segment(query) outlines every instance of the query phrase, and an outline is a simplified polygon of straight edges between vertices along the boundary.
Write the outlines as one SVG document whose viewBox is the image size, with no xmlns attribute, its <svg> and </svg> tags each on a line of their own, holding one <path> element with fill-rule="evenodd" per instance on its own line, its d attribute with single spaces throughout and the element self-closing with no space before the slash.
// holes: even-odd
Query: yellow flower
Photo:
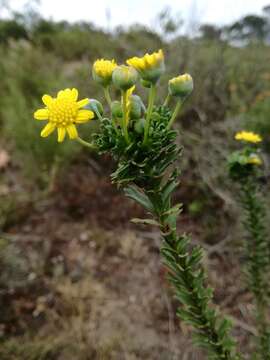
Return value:
<svg viewBox="0 0 270 360">
<path fill-rule="evenodd" d="M 258 165 L 262 165 L 262 160 L 255 154 L 254 154 L 250 155 L 250 156 L 247 162 L 248 162 L 248 164 Z"/>
<path fill-rule="evenodd" d="M 162 50 L 161 49 L 157 52 L 155 52 L 151 54 L 146 54 L 142 57 L 141 58 L 137 57 L 134 57 L 127 60 L 127 64 L 133 67 L 138 71 L 141 76 L 143 80 L 148 81 L 152 83 L 157 81 L 165 69 L 164 60 L 164 55 Z"/>
<path fill-rule="evenodd" d="M 242 131 L 240 132 L 239 132 L 235 135 L 235 139 L 240 141 L 244 141 L 254 143 L 258 143 L 262 141 L 262 140 L 261 136 L 257 134 L 252 132 Z"/>
<path fill-rule="evenodd" d="M 94 62 L 92 72 L 94 80 L 103 86 L 107 86 L 111 83 L 112 79 L 112 75 L 113 71 L 117 66 L 116 61 L 112 60 L 99 59 Z"/>
<path fill-rule="evenodd" d="M 35 111 L 34 118 L 38 120 L 48 120 L 48 122 L 41 132 L 41 137 L 46 137 L 52 133 L 56 128 L 58 132 L 58 142 L 62 142 L 64 139 L 67 132 L 71 140 L 78 137 L 77 130 L 75 124 L 79 124 L 84 123 L 94 118 L 94 114 L 91 110 L 80 109 L 89 103 L 89 99 L 86 98 L 77 102 L 78 94 L 78 90 L 74 88 L 72 89 L 67 89 L 59 91 L 56 98 L 53 98 L 49 95 L 43 95 L 42 100 L 46 107 Z"/>
</svg>

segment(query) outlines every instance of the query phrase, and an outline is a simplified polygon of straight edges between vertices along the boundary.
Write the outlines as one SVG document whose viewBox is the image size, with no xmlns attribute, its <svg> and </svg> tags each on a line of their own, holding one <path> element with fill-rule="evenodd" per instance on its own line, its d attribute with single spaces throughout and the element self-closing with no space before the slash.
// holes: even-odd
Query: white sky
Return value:
<svg viewBox="0 0 270 360">
<path fill-rule="evenodd" d="M 135 22 L 152 26 L 156 16 L 164 7 L 169 6 L 177 13 L 182 14 L 182 18 L 190 23 L 196 22 L 205 23 L 210 23 L 222 25 L 227 24 L 249 13 L 260 14 L 263 7 L 270 4 L 270 0 L 74 0 L 40 0 L 40 4 L 39 9 L 43 16 L 52 18 L 58 20 L 68 20 L 70 21 L 83 20 L 89 21 L 101 26 L 105 26 L 128 25 Z M 26 0 L 10 0 L 10 4 L 13 9 L 20 10 L 26 2 Z M 110 11 L 110 23 L 108 23 L 108 18 L 105 13 Z"/>
</svg>

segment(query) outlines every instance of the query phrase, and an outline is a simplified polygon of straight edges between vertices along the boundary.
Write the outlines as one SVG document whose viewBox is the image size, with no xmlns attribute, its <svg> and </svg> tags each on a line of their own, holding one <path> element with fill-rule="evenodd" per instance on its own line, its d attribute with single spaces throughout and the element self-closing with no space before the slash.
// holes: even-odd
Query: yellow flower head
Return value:
<svg viewBox="0 0 270 360">
<path fill-rule="evenodd" d="M 159 78 L 164 71 L 165 70 L 164 59 L 164 55 L 162 50 L 161 49 L 157 52 L 155 52 L 151 54 L 146 54 L 142 57 L 141 58 L 137 57 L 134 57 L 127 60 L 127 64 L 133 67 L 138 71 L 141 76 L 143 80 L 148 81 L 152 83 L 155 83 Z"/>
<path fill-rule="evenodd" d="M 240 132 L 239 132 L 235 135 L 235 139 L 239 141 L 242 141 L 254 143 L 258 143 L 262 141 L 262 140 L 261 136 L 257 134 L 252 132 L 242 131 Z"/>
<path fill-rule="evenodd" d="M 77 102 L 78 94 L 78 90 L 74 88 L 72 89 L 67 89 L 59 91 L 56 98 L 53 98 L 49 95 L 43 95 L 42 100 L 46 107 L 35 111 L 34 118 L 38 120 L 47 120 L 48 122 L 41 132 L 41 137 L 46 137 L 52 133 L 56 128 L 58 132 L 58 142 L 62 142 L 64 139 L 67 132 L 71 140 L 78 137 L 77 130 L 75 124 L 79 124 L 84 123 L 94 118 L 94 114 L 91 110 L 80 109 L 89 103 L 89 99 L 86 98 Z"/>
<path fill-rule="evenodd" d="M 94 80 L 103 86 L 107 86 L 111 83 L 112 79 L 112 75 L 113 71 L 117 66 L 116 61 L 112 60 L 99 59 L 94 62 L 92 72 Z"/>
</svg>

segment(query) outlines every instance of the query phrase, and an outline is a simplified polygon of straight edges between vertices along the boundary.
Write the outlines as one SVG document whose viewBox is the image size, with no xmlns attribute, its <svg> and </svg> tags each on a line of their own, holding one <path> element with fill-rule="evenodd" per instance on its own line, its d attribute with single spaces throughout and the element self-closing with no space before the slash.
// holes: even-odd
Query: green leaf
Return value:
<svg viewBox="0 0 270 360">
<path fill-rule="evenodd" d="M 169 182 L 163 187 L 162 192 L 162 199 L 164 203 L 166 203 L 172 192 L 176 189 L 179 184 L 179 181 L 175 179 L 173 179 L 173 180 Z"/>
<path fill-rule="evenodd" d="M 222 320 L 220 326 L 219 324 L 218 333 L 220 338 L 223 339 L 227 334 L 230 330 L 232 326 L 232 324 L 230 320 L 226 318 Z"/>
<path fill-rule="evenodd" d="M 154 208 L 152 203 L 150 200 L 144 193 L 134 186 L 128 186 L 128 187 L 124 189 L 125 195 L 138 203 L 150 212 L 154 213 Z"/>
<path fill-rule="evenodd" d="M 164 212 L 162 215 L 178 215 L 182 210 L 182 206 L 184 205 L 180 204 L 177 204 L 170 209 Z"/>
<path fill-rule="evenodd" d="M 152 219 L 146 219 L 135 218 L 131 219 L 131 222 L 136 223 L 134 224 L 138 224 L 151 225 L 160 227 L 160 225 L 156 220 Z"/>
</svg>

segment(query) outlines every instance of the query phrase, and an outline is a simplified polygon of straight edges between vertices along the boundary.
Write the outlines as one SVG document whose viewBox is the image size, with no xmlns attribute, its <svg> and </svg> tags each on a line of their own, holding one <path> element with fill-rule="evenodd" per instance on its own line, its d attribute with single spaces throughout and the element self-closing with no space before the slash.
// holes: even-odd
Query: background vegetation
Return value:
<svg viewBox="0 0 270 360">
<path fill-rule="evenodd" d="M 210 270 L 212 285 L 216 286 L 215 301 L 235 322 L 234 330 L 243 352 L 248 354 L 251 344 L 247 342 L 249 334 L 254 332 L 253 323 L 244 321 L 253 311 L 248 291 L 239 285 L 241 276 L 239 265 L 245 259 L 239 258 L 242 230 L 237 219 L 239 214 L 227 175 L 226 156 L 235 146 L 232 135 L 241 128 L 258 131 L 264 138 L 265 162 L 268 170 L 270 150 L 270 46 L 270 9 L 266 6 L 262 16 L 249 15 L 222 29 L 205 23 L 191 36 L 184 36 L 182 30 L 183 22 L 166 8 L 158 17 L 156 31 L 136 24 L 127 29 L 119 27 L 112 32 L 107 32 L 89 23 L 54 22 L 43 18 L 30 8 L 23 14 L 11 13 L 8 19 L 0 18 L 0 264 L 0 359 L 19 359 L 167 359 L 173 356 L 183 359 L 203 359 L 203 354 L 194 352 L 187 340 L 189 329 L 180 325 L 174 317 L 174 305 L 158 256 L 159 241 L 157 235 L 136 229 L 128 220 L 141 210 L 120 195 L 110 184 L 108 176 L 113 166 L 111 159 L 101 158 L 82 150 L 78 145 L 68 141 L 59 146 L 53 136 L 47 139 L 39 139 L 39 124 L 32 119 L 33 110 L 40 106 L 40 98 L 45 93 L 53 93 L 64 87 L 78 87 L 82 96 L 102 99 L 101 89 L 91 80 L 91 65 L 96 58 L 114 58 L 120 63 L 130 56 L 164 48 L 168 75 L 161 80 L 161 96 L 165 97 L 168 78 L 176 73 L 190 72 L 195 80 L 195 92 L 175 125 L 182 129 L 181 139 L 185 147 L 182 185 L 177 195 L 184 204 L 184 216 L 180 225 L 184 231 L 192 231 L 195 241 L 202 243 L 208 251 L 205 264 Z M 89 137 L 95 125 L 81 127 L 85 138 Z M 268 177 L 263 182 L 267 194 Z"/>
</svg>

